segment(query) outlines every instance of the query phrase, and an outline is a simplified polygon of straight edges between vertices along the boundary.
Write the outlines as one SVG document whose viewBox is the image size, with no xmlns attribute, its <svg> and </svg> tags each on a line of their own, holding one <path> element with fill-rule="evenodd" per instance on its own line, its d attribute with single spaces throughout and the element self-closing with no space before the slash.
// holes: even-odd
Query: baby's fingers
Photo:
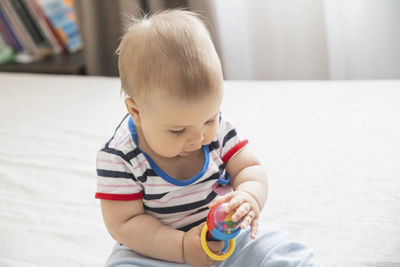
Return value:
<svg viewBox="0 0 400 267">
<path fill-rule="evenodd" d="M 234 195 L 236 196 L 232 196 L 227 206 L 224 211 L 228 213 L 239 208 L 242 204 L 246 202 L 246 199 L 239 195 Z"/>
<path fill-rule="evenodd" d="M 253 240 L 254 238 L 255 240 L 256 236 L 258 229 L 258 219 L 254 219 L 251 225 L 251 229 L 250 236 Z"/>
<path fill-rule="evenodd" d="M 232 217 L 232 221 L 236 222 L 241 218 L 248 214 L 251 208 L 250 204 L 246 202 L 245 202 L 238 208 Z"/>
<path fill-rule="evenodd" d="M 221 254 L 225 244 L 224 243 L 223 241 L 209 241 L 208 240 L 207 245 L 212 252 L 216 254 Z"/>
<path fill-rule="evenodd" d="M 213 208 L 213 207 L 223 203 L 226 202 L 230 201 L 232 199 L 233 195 L 232 194 L 228 194 L 223 196 L 218 196 L 212 200 L 213 201 L 209 204 L 209 208 Z"/>
<path fill-rule="evenodd" d="M 240 225 L 242 229 L 246 229 L 249 225 L 253 225 L 252 224 L 255 219 L 256 215 L 254 211 L 250 211 L 243 219 L 241 225 Z"/>
</svg>

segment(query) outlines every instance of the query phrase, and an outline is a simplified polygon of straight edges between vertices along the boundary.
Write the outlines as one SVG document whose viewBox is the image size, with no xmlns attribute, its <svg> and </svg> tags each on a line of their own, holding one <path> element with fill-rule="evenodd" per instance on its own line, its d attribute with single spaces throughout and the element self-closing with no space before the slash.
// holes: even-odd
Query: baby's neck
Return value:
<svg viewBox="0 0 400 267">
<path fill-rule="evenodd" d="M 181 180 L 187 180 L 191 178 L 199 172 L 200 172 L 203 167 L 204 163 L 203 149 L 201 147 L 199 150 L 191 152 L 188 156 L 164 157 L 159 155 L 152 150 L 144 138 L 143 133 L 140 127 L 137 127 L 136 132 L 137 130 L 138 144 L 139 148 L 149 156 L 157 165 L 161 169 L 170 176 L 176 179 Z"/>
</svg>

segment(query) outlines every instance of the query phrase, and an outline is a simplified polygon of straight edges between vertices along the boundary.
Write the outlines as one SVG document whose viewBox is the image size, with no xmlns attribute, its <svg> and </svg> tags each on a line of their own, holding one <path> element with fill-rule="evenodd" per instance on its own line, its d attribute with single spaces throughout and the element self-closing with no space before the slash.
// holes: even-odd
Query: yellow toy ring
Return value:
<svg viewBox="0 0 400 267">
<path fill-rule="evenodd" d="M 230 239 L 229 242 L 229 248 L 227 252 L 225 254 L 221 255 L 214 254 L 208 247 L 206 241 L 206 236 L 208 229 L 208 228 L 207 224 L 205 224 L 202 230 L 201 235 L 201 244 L 204 250 L 209 257 L 213 259 L 218 261 L 222 261 L 230 257 L 234 250 L 235 246 L 235 239 Z"/>
</svg>

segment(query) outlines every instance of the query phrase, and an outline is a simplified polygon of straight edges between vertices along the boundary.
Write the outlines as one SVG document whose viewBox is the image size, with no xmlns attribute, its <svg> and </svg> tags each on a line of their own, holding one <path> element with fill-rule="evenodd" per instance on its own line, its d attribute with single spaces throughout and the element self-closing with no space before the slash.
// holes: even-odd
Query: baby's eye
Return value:
<svg viewBox="0 0 400 267">
<path fill-rule="evenodd" d="M 216 119 L 214 117 L 214 119 L 207 121 L 206 124 L 210 124 L 214 122 L 215 122 Z"/>
<path fill-rule="evenodd" d="M 184 128 L 180 130 L 169 130 L 169 132 L 170 132 L 177 135 L 183 134 L 185 132 L 185 128 Z"/>
</svg>

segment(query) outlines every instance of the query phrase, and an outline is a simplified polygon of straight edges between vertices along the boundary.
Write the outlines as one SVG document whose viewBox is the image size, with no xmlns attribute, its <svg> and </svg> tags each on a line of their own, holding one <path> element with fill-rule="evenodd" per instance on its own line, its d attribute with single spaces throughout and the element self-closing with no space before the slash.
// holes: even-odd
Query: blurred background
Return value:
<svg viewBox="0 0 400 267">
<path fill-rule="evenodd" d="M 331 80 L 354 79 L 400 79 L 400 0 L 305 0 L 301 1 L 289 0 L 194 0 L 114 0 L 0 0 L 0 71 L 43 73 L 118 76 L 117 59 L 114 53 L 129 20 L 129 16 L 141 17 L 143 13 L 151 13 L 170 8 L 183 8 L 200 13 L 207 20 L 209 29 L 223 65 L 225 80 Z"/>
</svg>

